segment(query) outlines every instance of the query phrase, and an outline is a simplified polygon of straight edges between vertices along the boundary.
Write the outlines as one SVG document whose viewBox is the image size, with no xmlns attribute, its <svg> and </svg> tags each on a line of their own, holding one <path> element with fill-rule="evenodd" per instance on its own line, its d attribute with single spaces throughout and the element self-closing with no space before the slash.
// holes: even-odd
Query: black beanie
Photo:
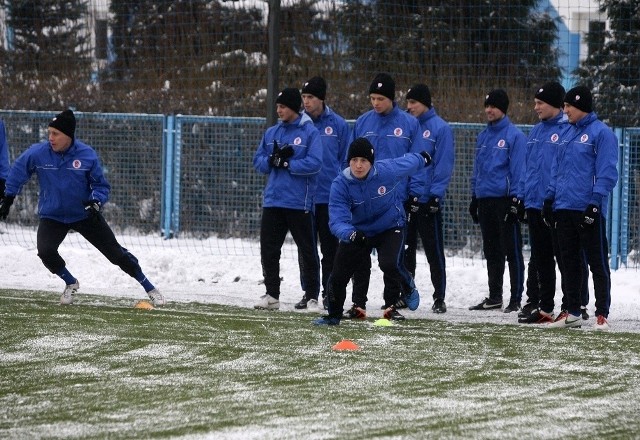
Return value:
<svg viewBox="0 0 640 440">
<path fill-rule="evenodd" d="M 374 79 L 371 84 L 369 90 L 369 94 L 373 93 L 382 95 L 394 101 L 395 97 L 395 83 L 391 76 L 385 73 L 379 73 Z"/>
<path fill-rule="evenodd" d="M 564 102 L 569 104 L 587 113 L 589 113 L 593 111 L 592 95 L 589 89 L 585 86 L 578 86 L 573 88 L 567 92 L 564 98 Z"/>
<path fill-rule="evenodd" d="M 502 113 L 506 114 L 508 109 L 509 103 L 509 99 L 507 93 L 502 89 L 495 89 L 490 92 L 485 96 L 484 106 L 486 107 L 490 105 L 495 107 L 502 111 Z"/>
<path fill-rule="evenodd" d="M 73 139 L 75 135 L 76 121 L 74 114 L 71 110 L 67 109 L 57 115 L 53 118 L 49 124 L 49 127 L 55 128 L 69 137 Z"/>
<path fill-rule="evenodd" d="M 429 88 L 424 84 L 416 84 L 409 89 L 406 95 L 406 100 L 412 99 L 420 102 L 426 106 L 426 107 L 431 108 L 432 106 L 431 96 Z"/>
<path fill-rule="evenodd" d="M 559 83 L 554 81 L 546 83 L 541 87 L 538 90 L 535 95 L 535 98 L 548 104 L 556 108 L 562 108 L 565 91 L 564 87 Z"/>
<path fill-rule="evenodd" d="M 321 100 L 325 101 L 327 85 L 325 81 L 322 77 L 316 76 L 304 83 L 302 90 L 302 94 L 310 94 Z"/>
<path fill-rule="evenodd" d="M 373 146 L 370 141 L 365 138 L 360 137 L 354 140 L 351 144 L 348 151 L 347 160 L 348 161 L 355 157 L 361 157 L 366 159 L 373 164 L 374 160 L 374 150 Z"/>
<path fill-rule="evenodd" d="M 295 111 L 296 113 L 299 112 L 302 105 L 302 99 L 299 90 L 295 88 L 284 88 L 278 95 L 276 99 L 276 104 L 281 104 L 286 106 Z"/>
</svg>

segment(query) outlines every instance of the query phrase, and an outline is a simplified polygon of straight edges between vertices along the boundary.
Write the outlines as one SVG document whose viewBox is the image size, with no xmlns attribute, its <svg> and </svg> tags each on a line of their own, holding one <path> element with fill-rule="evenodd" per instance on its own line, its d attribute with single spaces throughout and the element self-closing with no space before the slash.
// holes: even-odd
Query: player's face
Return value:
<svg viewBox="0 0 640 440">
<path fill-rule="evenodd" d="M 372 166 L 370 161 L 362 157 L 353 157 L 349 162 L 350 169 L 352 174 L 358 179 L 362 179 L 366 177 Z"/>
<path fill-rule="evenodd" d="M 298 112 L 296 112 L 290 108 L 282 104 L 277 103 L 276 106 L 276 111 L 279 119 L 285 122 L 291 122 L 295 120 L 299 116 Z"/>
<path fill-rule="evenodd" d="M 67 150 L 71 146 L 72 140 L 70 137 L 58 130 L 52 127 L 48 127 L 48 139 L 50 143 L 51 147 L 54 152 L 63 152 Z"/>
<path fill-rule="evenodd" d="M 564 111 L 567 116 L 568 119 L 571 124 L 574 124 L 587 115 L 587 113 L 565 102 L 564 105 Z"/>
<path fill-rule="evenodd" d="M 407 102 L 407 109 L 409 113 L 415 117 L 418 117 L 427 111 L 429 109 L 424 104 L 419 101 L 412 99 L 408 99 Z"/>
<path fill-rule="evenodd" d="M 543 121 L 548 120 L 554 117 L 559 113 L 559 109 L 550 105 L 543 101 L 536 98 L 534 101 L 534 110 L 538 116 L 539 120 Z"/>
<path fill-rule="evenodd" d="M 311 94 L 303 93 L 302 95 L 303 105 L 306 112 L 310 115 L 315 118 L 321 114 L 323 110 L 323 101 Z"/>
<path fill-rule="evenodd" d="M 485 107 L 485 114 L 489 123 L 498 121 L 504 117 L 504 113 L 496 107 L 492 106 L 493 105 L 489 105 Z"/>
<path fill-rule="evenodd" d="M 370 96 L 370 101 L 374 111 L 377 113 L 384 115 L 389 113 L 393 108 L 393 101 L 383 95 L 372 93 Z"/>
</svg>

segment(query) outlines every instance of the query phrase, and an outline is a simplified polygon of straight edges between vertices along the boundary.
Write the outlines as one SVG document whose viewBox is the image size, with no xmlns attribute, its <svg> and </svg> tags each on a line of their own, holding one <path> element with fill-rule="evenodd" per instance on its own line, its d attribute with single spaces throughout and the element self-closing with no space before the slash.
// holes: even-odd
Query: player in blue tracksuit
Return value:
<svg viewBox="0 0 640 440">
<path fill-rule="evenodd" d="M 417 142 L 420 136 L 418 122 L 414 117 L 399 108 L 394 101 L 395 95 L 395 82 L 388 74 L 380 73 L 373 80 L 369 88 L 369 93 L 372 109 L 358 117 L 351 134 L 351 142 L 360 137 L 366 138 L 373 146 L 378 160 L 396 158 L 401 157 L 407 153 L 412 152 L 419 153 Z M 359 281 L 363 276 L 357 272 L 354 282 L 353 302 L 355 307 L 364 308 L 367 300 L 368 282 L 368 276 L 365 284 Z M 383 309 L 396 304 L 400 290 L 400 286 L 392 284 L 392 280 L 384 279 L 384 303 Z M 406 200 L 408 196 L 408 178 L 405 178 L 397 192 Z"/>
<path fill-rule="evenodd" d="M 595 297 L 596 330 L 605 330 L 609 328 L 607 320 L 609 312 L 611 283 L 608 256 L 609 249 L 606 234 L 606 214 L 609 195 L 618 181 L 618 141 L 613 131 L 597 117 L 593 110 L 591 90 L 584 86 L 578 86 L 568 91 L 564 99 L 564 109 L 571 126 L 564 136 L 552 166 L 551 177 L 543 207 L 543 215 L 548 224 L 553 222 L 557 231 L 560 256 L 564 265 L 562 275 L 567 280 L 561 284 L 567 299 L 567 312 L 563 318 L 549 325 L 556 327 L 579 327 L 583 323 L 580 316 L 581 294 L 581 283 L 574 281 L 583 279 L 581 259 L 584 251 L 592 274 Z"/>
<path fill-rule="evenodd" d="M 322 257 L 321 262 L 321 277 L 323 304 L 325 309 L 327 305 L 326 292 L 328 279 L 333 267 L 333 262 L 338 243 L 338 239 L 330 232 L 328 209 L 330 187 L 332 182 L 342 169 L 342 165 L 347 152 L 350 133 L 350 129 L 346 121 L 325 103 L 327 86 L 324 78 L 315 76 L 305 82 L 302 88 L 302 96 L 304 108 L 304 113 L 310 117 L 319 133 L 323 148 L 322 161 L 322 167 L 318 175 L 315 202 L 314 215 Z M 300 302 L 294 306 L 298 309 L 306 309 L 309 301 L 305 295 Z"/>
<path fill-rule="evenodd" d="M 263 204 L 260 235 L 261 260 L 266 293 L 254 307 L 260 309 L 278 309 L 280 293 L 280 265 L 281 248 L 289 231 L 298 248 L 301 283 L 307 299 L 317 301 L 320 287 L 319 261 L 313 213 L 317 183 L 317 177 L 322 167 L 322 145 L 319 134 L 308 115 L 299 113 L 302 103 L 302 99 L 299 90 L 294 88 L 285 88 L 276 99 L 277 112 L 280 121 L 267 129 L 253 158 L 254 168 L 259 172 L 267 175 L 267 182 L 263 194 Z"/>
<path fill-rule="evenodd" d="M 374 148 L 366 138 L 358 138 L 351 143 L 348 153 L 349 166 L 334 181 L 331 188 L 329 207 L 331 232 L 340 240 L 333 270 L 329 280 L 328 296 L 329 300 L 328 315 L 313 322 L 319 325 L 337 325 L 343 315 L 343 308 L 346 297 L 346 286 L 353 275 L 365 262 L 373 247 L 377 250 L 379 265 L 386 277 L 401 286 L 402 292 L 406 294 L 407 305 L 412 311 L 418 308 L 420 298 L 413 279 L 403 264 L 405 215 L 403 206 L 404 194 L 400 191 L 407 176 L 417 172 L 431 162 L 431 157 L 425 151 L 420 154 L 409 153 L 400 158 L 383 160 L 374 162 Z M 384 312 L 384 318 L 395 320 L 405 319 L 391 304 Z"/>
<path fill-rule="evenodd" d="M 0 218 L 6 218 L 15 197 L 35 173 L 38 178 L 39 190 L 38 212 L 40 219 L 37 234 L 38 255 L 47 269 L 65 281 L 66 286 L 61 297 L 61 304 L 72 304 L 79 285 L 78 280 L 70 273 L 58 251 L 60 245 L 70 230 L 78 232 L 102 253 L 111 262 L 140 283 L 156 306 L 164 305 L 165 299 L 143 273 L 136 257 L 118 243 L 112 231 L 101 214 L 101 207 L 108 201 L 111 188 L 103 173 L 100 161 L 94 149 L 80 140 L 75 139 L 76 120 L 72 110 L 66 110 L 54 117 L 49 124 L 48 141 L 34 144 L 16 159 L 7 178 L 4 198 L 0 204 Z"/>
<path fill-rule="evenodd" d="M 4 123 L 0 119 L 0 196 L 4 195 L 5 183 L 8 176 L 10 167 L 8 147 L 6 140 L 6 132 Z"/>
<path fill-rule="evenodd" d="M 410 177 L 409 190 L 409 199 L 405 208 L 408 218 L 405 258 L 405 265 L 415 278 L 417 243 L 420 235 L 429 265 L 431 278 L 434 289 L 432 310 L 436 313 L 445 313 L 446 267 L 443 238 L 443 223 L 441 207 L 453 170 L 455 156 L 453 132 L 449 124 L 439 117 L 432 105 L 430 89 L 424 84 L 415 84 L 406 94 L 408 112 L 418 119 L 421 135 L 416 147 L 428 152 L 433 159 L 433 165 Z"/>
<path fill-rule="evenodd" d="M 489 297 L 469 309 L 476 310 L 496 309 L 502 307 L 503 281 L 505 266 L 505 255 L 508 262 L 510 278 L 510 300 L 504 312 L 519 311 L 524 284 L 524 267 L 520 224 L 509 216 L 512 204 L 518 205 L 517 192 L 524 169 L 524 161 L 526 146 L 526 137 L 509 119 L 506 115 L 509 103 L 505 90 L 497 89 L 490 92 L 485 99 L 485 111 L 488 121 L 487 127 L 477 137 L 475 160 L 471 183 L 472 199 L 469 210 L 474 222 L 480 224 L 483 243 L 483 251 L 487 262 Z"/>
</svg>

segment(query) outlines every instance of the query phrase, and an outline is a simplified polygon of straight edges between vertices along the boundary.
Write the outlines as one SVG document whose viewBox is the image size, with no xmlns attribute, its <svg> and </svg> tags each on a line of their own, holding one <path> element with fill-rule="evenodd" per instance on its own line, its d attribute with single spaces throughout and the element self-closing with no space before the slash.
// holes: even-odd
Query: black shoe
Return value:
<svg viewBox="0 0 640 440">
<path fill-rule="evenodd" d="M 543 312 L 538 309 L 534 309 L 529 315 L 524 317 L 520 317 L 518 320 L 519 323 L 528 324 L 542 324 L 551 323 L 554 321 L 553 314 Z"/>
<path fill-rule="evenodd" d="M 433 312 L 441 314 L 442 313 L 446 313 L 447 308 L 446 307 L 445 301 L 442 299 L 436 299 L 432 307 Z"/>
<path fill-rule="evenodd" d="M 587 311 L 586 306 L 581 306 L 581 316 L 583 320 L 587 320 L 589 319 L 589 315 Z"/>
<path fill-rule="evenodd" d="M 306 309 L 310 306 L 314 306 L 317 307 L 317 299 L 307 298 L 305 295 L 299 302 L 294 305 L 295 310 L 296 309 Z"/>
<path fill-rule="evenodd" d="M 518 314 L 518 318 L 526 318 L 536 310 L 537 310 L 537 306 L 533 303 L 527 302 L 522 308 Z"/>
<path fill-rule="evenodd" d="M 469 310 L 485 310 L 498 309 L 502 307 L 502 301 L 497 299 L 485 298 L 480 304 L 470 307 L 469 306 Z"/>
<path fill-rule="evenodd" d="M 394 307 L 397 309 L 403 309 L 408 307 L 405 300 L 405 295 L 402 295 L 395 304 Z"/>
<path fill-rule="evenodd" d="M 507 307 L 504 308 L 503 311 L 505 313 L 515 312 L 519 310 L 520 310 L 520 304 L 516 302 L 512 301 L 511 300 Z"/>
<path fill-rule="evenodd" d="M 383 317 L 389 320 L 396 321 L 401 321 L 406 319 L 405 317 L 396 310 L 394 306 L 393 306 L 386 309 L 383 315 Z"/>
<path fill-rule="evenodd" d="M 365 320 L 366 318 L 366 310 L 363 308 L 359 307 L 355 304 L 353 304 L 351 308 L 345 312 L 343 314 L 343 319 L 356 319 Z"/>
</svg>

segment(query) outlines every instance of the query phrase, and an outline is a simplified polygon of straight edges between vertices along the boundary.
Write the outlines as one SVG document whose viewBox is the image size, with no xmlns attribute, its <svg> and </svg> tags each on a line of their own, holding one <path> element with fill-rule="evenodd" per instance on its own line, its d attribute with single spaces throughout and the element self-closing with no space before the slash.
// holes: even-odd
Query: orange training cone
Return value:
<svg viewBox="0 0 640 440">
<path fill-rule="evenodd" d="M 335 351 L 351 351 L 358 350 L 360 347 L 356 344 L 353 342 L 349 340 L 342 340 L 334 345 L 332 348 Z"/>
</svg>

